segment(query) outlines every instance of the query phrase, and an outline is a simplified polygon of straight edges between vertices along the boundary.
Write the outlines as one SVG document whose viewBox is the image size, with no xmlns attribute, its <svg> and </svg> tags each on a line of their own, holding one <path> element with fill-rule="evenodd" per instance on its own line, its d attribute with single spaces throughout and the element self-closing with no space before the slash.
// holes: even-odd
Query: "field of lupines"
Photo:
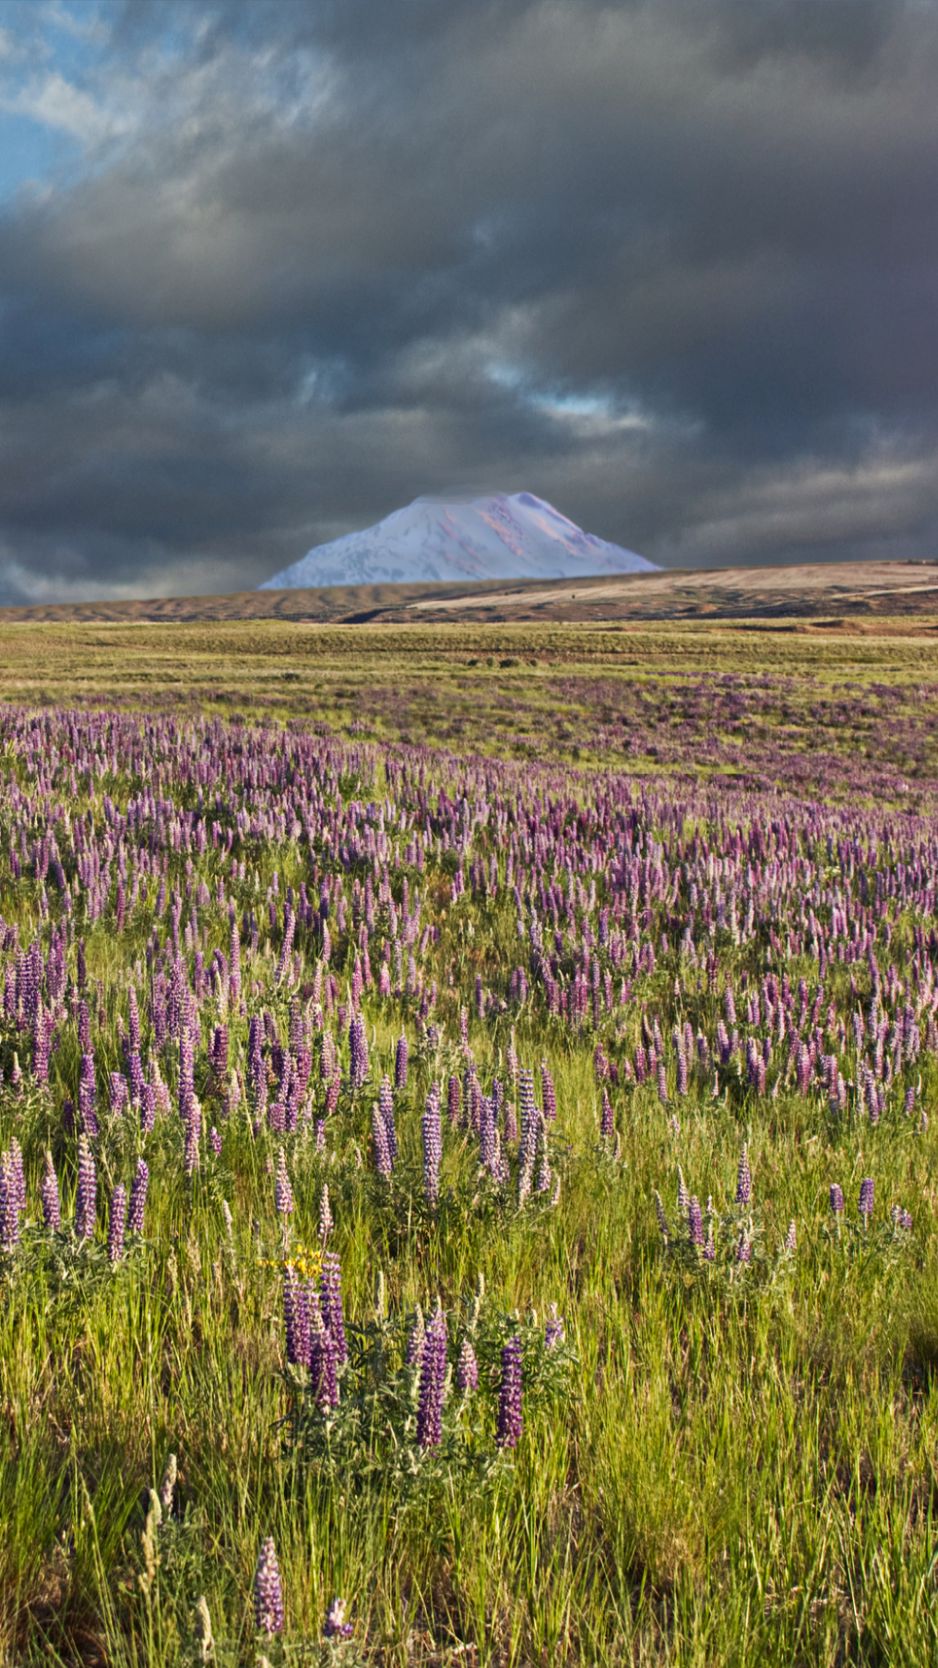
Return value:
<svg viewBox="0 0 938 1668">
<path fill-rule="evenodd" d="M 698 675 L 680 694 L 683 723 L 665 725 L 668 690 L 648 688 L 666 734 L 662 774 L 634 776 L 562 763 L 564 736 L 544 732 L 541 763 L 196 716 L 13 707 L 0 710 L 0 1412 L 0 1660 L 20 1664 L 578 1664 L 931 1664 L 938 1658 L 936 1156 L 938 1089 L 938 819 L 929 682 L 915 695 L 898 679 L 843 705 L 845 731 L 873 707 L 865 752 L 812 754 L 809 735 L 774 758 L 803 758 L 787 792 L 695 766 L 700 728 L 736 723 L 734 685 Z"/>
</svg>

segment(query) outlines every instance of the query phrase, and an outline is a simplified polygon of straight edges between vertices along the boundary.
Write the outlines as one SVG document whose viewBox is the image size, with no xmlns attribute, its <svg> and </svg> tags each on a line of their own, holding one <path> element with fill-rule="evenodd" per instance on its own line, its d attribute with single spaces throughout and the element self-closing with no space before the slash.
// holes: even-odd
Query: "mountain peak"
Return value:
<svg viewBox="0 0 938 1668">
<path fill-rule="evenodd" d="M 571 578 L 606 573 L 653 571 L 655 565 L 634 553 L 583 531 L 545 500 L 525 491 L 513 494 L 421 496 L 373 526 L 313 548 L 303 558 L 265 582 L 260 589 L 320 588 L 347 585 L 411 583 L 461 583 L 491 580 Z"/>
</svg>

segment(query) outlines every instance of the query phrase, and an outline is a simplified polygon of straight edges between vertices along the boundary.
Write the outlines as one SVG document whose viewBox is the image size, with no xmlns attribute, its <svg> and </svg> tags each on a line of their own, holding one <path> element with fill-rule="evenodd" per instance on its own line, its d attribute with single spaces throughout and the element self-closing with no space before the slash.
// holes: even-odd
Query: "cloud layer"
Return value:
<svg viewBox="0 0 938 1668">
<path fill-rule="evenodd" d="M 329 0 L 308 8 L 289 0 L 151 0 L 42 7 L 10 5 L 0 48 L 0 113 L 60 140 L 65 150 L 8 197 L 0 215 L 0 598 L 229 590 L 255 584 L 317 543 L 373 521 L 422 492 L 528 489 L 547 498 L 589 530 L 671 564 L 938 554 L 938 214 L 938 13 L 925 0 L 707 0 L 529 0 Z"/>
</svg>

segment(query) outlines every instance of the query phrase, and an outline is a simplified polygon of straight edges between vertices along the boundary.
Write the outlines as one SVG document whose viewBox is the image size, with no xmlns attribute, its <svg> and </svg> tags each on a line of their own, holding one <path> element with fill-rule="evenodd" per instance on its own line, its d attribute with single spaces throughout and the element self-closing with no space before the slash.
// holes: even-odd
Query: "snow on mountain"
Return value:
<svg viewBox="0 0 938 1668">
<path fill-rule="evenodd" d="M 463 583 L 489 580 L 570 578 L 609 573 L 655 571 L 655 565 L 637 554 L 584 532 L 547 502 L 527 492 L 462 500 L 421 497 L 373 526 L 313 548 L 304 557 L 260 585 L 260 590 L 407 583 Z"/>
</svg>

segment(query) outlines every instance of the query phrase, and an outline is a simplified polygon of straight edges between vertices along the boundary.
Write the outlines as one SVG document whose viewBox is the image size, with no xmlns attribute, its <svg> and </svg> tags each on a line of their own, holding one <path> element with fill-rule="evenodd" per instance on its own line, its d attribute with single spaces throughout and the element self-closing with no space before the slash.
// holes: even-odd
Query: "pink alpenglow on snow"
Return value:
<svg viewBox="0 0 938 1668">
<path fill-rule="evenodd" d="M 264 583 L 260 589 L 274 589 L 408 583 L 468 583 L 488 580 L 585 578 L 592 575 L 657 571 L 655 565 L 633 552 L 583 531 L 543 499 L 526 492 L 462 500 L 421 497 L 373 526 L 311 549 L 305 556 Z"/>
</svg>

